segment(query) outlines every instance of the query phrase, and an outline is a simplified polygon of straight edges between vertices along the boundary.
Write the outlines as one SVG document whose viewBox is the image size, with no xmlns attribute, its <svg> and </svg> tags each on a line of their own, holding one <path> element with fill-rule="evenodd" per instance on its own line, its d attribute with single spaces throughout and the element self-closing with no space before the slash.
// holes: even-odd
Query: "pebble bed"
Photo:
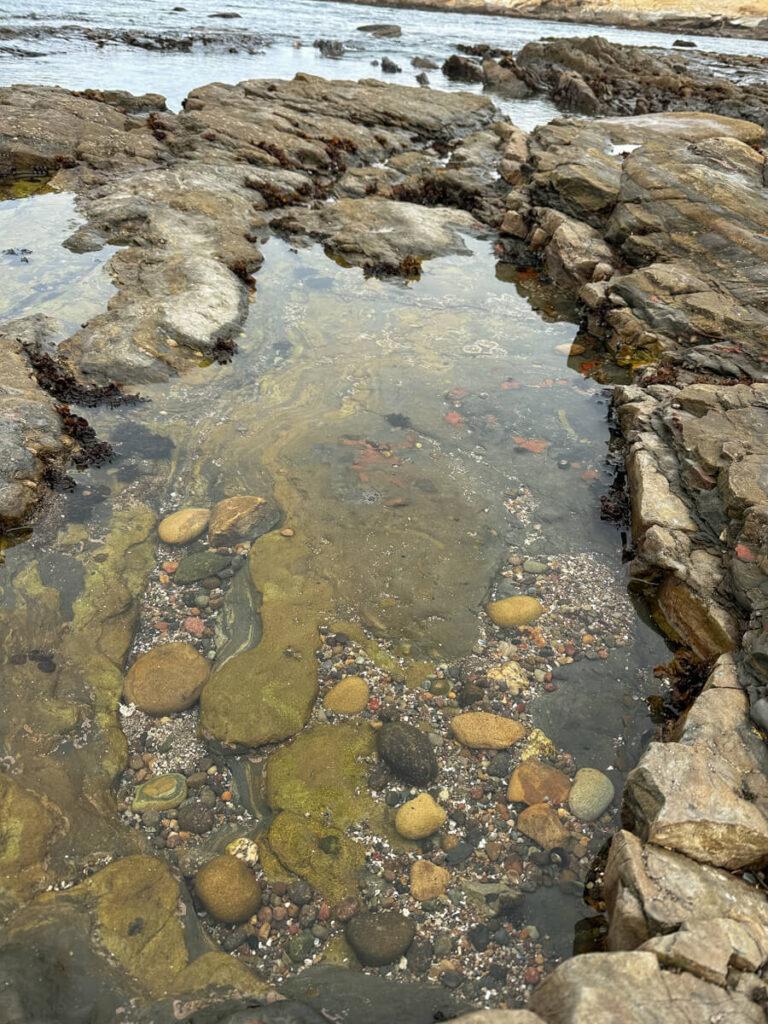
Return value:
<svg viewBox="0 0 768 1024">
<path fill-rule="evenodd" d="M 382 968 L 364 968 L 398 980 L 434 980 L 481 1006 L 520 1006 L 541 977 L 559 962 L 549 937 L 526 920 L 525 896 L 545 887 L 573 896 L 585 894 L 594 911 L 602 909 L 591 867 L 615 821 L 610 808 L 597 822 L 580 822 L 563 806 L 556 812 L 570 834 L 565 846 L 546 852 L 515 828 L 522 805 L 507 803 L 508 778 L 522 758 L 537 756 L 572 777 L 579 765 L 530 724 L 530 703 L 558 687 L 552 672 L 574 660 L 602 658 L 630 641 L 632 610 L 621 579 L 593 553 L 535 560 L 514 548 L 497 579 L 496 597 L 511 591 L 538 597 L 546 613 L 531 626 L 500 630 L 483 613 L 479 620 L 479 638 L 472 652 L 459 663 L 430 666 L 416 679 L 405 661 L 400 679 L 381 668 L 345 634 L 323 633 L 317 651 L 320 692 L 309 724 L 351 720 L 324 709 L 322 698 L 335 683 L 349 674 L 365 678 L 371 690 L 367 708 L 356 717 L 377 726 L 388 720 L 407 722 L 427 732 L 440 764 L 438 779 L 426 789 L 448 813 L 446 824 L 412 853 L 399 853 L 362 823 L 347 832 L 365 848 L 367 870 L 357 895 L 331 907 L 300 878 L 292 883 L 267 883 L 255 866 L 262 885 L 262 908 L 244 925 L 225 925 L 210 919 L 198 902 L 196 908 L 215 940 L 275 985 L 304 965 L 324 959 L 347 962 L 349 950 L 341 941 L 347 921 L 362 910 L 396 909 L 415 923 L 416 936 L 405 956 Z M 124 703 L 120 719 L 129 744 L 129 767 L 120 781 L 118 797 L 120 813 L 132 827 L 146 831 L 150 844 L 190 881 L 199 867 L 237 835 L 254 835 L 259 822 L 241 800 L 230 767 L 200 740 L 197 707 L 158 719 Z M 146 593 L 132 657 L 170 639 L 191 642 L 209 660 L 215 657 L 219 617 L 233 576 L 245 563 L 247 543 L 217 551 L 229 561 L 217 574 L 188 586 L 176 586 L 174 576 L 180 562 L 179 549 L 159 546 L 157 566 Z M 470 750 L 451 738 L 450 719 L 463 710 L 481 710 L 521 721 L 530 729 L 524 742 L 502 751 Z M 138 784 L 168 771 L 184 775 L 194 808 L 134 813 L 131 805 Z M 424 902 L 415 901 L 409 887 L 410 866 L 422 856 L 451 871 L 445 896 Z M 421 791 L 403 784 L 374 756 L 368 764 L 370 794 L 394 809 Z M 264 747 L 249 756 L 255 766 L 263 765 L 276 747 Z M 593 939 L 599 944 L 601 918 L 594 918 Z M 521 671 L 505 674 L 497 669 L 515 663 Z M 198 540 L 183 552 L 209 550 Z"/>
</svg>

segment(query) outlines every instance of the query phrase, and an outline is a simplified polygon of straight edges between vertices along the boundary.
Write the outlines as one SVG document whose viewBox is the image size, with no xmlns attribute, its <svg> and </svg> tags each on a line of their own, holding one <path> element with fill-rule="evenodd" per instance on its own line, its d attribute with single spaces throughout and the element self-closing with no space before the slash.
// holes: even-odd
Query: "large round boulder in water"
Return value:
<svg viewBox="0 0 768 1024">
<path fill-rule="evenodd" d="M 210 663 L 190 643 L 176 642 L 162 645 L 139 656 L 126 675 L 124 683 L 124 698 L 148 714 L 164 715 L 183 710 L 191 706 L 199 697 L 208 679 L 210 672 Z"/>
<path fill-rule="evenodd" d="M 249 919 L 261 906 L 261 888 L 252 870 L 239 858 L 225 854 L 213 858 L 195 876 L 195 889 L 206 910 L 218 920 L 228 923 L 240 923 Z"/>
<path fill-rule="evenodd" d="M 379 755 L 399 778 L 414 785 L 425 785 L 434 780 L 438 772 L 438 763 L 431 743 L 427 735 L 412 725 L 400 722 L 384 723 L 378 732 L 377 743 Z"/>
</svg>

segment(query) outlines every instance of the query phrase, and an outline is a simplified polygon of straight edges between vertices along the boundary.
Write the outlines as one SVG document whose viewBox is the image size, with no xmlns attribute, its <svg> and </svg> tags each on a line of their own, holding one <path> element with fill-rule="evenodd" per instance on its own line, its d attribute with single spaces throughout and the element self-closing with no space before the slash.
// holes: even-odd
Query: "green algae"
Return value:
<svg viewBox="0 0 768 1024">
<path fill-rule="evenodd" d="M 290 812 L 281 812 L 272 823 L 268 835 L 270 850 L 285 869 L 303 878 L 328 901 L 334 903 L 355 893 L 365 865 L 365 850 L 363 846 L 314 817 L 306 818 Z"/>
<path fill-rule="evenodd" d="M 300 735 L 289 745 L 271 755 L 267 762 L 266 777 L 266 798 L 272 810 L 314 815 L 341 831 L 352 825 L 366 820 L 376 832 L 384 828 L 384 808 L 370 797 L 366 781 L 367 767 L 361 759 L 372 756 L 376 748 L 376 733 L 370 725 L 349 723 L 338 725 L 315 725 Z"/>
<path fill-rule="evenodd" d="M 201 955 L 181 971 L 175 978 L 170 989 L 170 994 L 188 997 L 195 992 L 204 992 L 210 996 L 210 989 L 225 989 L 246 997 L 261 997 L 269 990 L 269 986 L 244 964 L 226 953 L 213 951 Z"/>
<path fill-rule="evenodd" d="M 273 533 L 260 538 L 251 549 L 248 566 L 255 586 L 262 594 L 262 639 L 256 648 L 235 655 L 213 674 L 201 696 L 201 724 L 205 733 L 225 743 L 257 746 L 286 739 L 299 731 L 307 723 L 317 692 L 315 653 L 318 644 L 318 626 L 330 599 L 329 586 L 324 580 L 316 580 L 302 573 L 300 563 L 303 556 L 302 548 Z"/>
<path fill-rule="evenodd" d="M 23 199 L 32 196 L 54 191 L 50 185 L 51 177 L 22 179 L 0 182 L 0 201 Z"/>
</svg>

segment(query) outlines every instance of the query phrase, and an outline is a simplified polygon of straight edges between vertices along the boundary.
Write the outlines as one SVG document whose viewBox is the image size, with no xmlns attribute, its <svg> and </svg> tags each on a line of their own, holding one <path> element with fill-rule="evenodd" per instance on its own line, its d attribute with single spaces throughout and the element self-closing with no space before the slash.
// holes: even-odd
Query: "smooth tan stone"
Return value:
<svg viewBox="0 0 768 1024">
<path fill-rule="evenodd" d="M 164 644 L 141 655 L 129 670 L 124 681 L 124 693 L 125 699 L 147 713 L 155 715 L 165 715 L 188 708 L 198 699 L 209 677 L 211 664 L 190 644 L 180 642 Z"/>
<path fill-rule="evenodd" d="M 517 829 L 530 838 L 546 851 L 563 846 L 569 838 L 569 833 L 549 804 L 539 803 L 528 807 L 517 816 Z"/>
<path fill-rule="evenodd" d="M 427 860 L 418 860 L 411 866 L 410 881 L 411 894 L 414 899 L 421 901 L 437 898 L 444 895 L 450 879 L 450 873 L 446 869 Z"/>
<path fill-rule="evenodd" d="M 195 889 L 206 910 L 218 920 L 229 923 L 241 923 L 256 913 L 261 904 L 261 888 L 252 870 L 239 858 L 225 854 L 212 859 L 195 875 Z"/>
<path fill-rule="evenodd" d="M 209 522 L 210 514 L 208 509 L 191 507 L 180 510 L 164 518 L 158 526 L 158 534 L 161 541 L 170 544 L 185 544 L 199 537 L 205 530 Z"/>
<path fill-rule="evenodd" d="M 533 758 L 523 762 L 515 769 L 509 783 L 507 797 L 510 802 L 520 802 L 531 805 L 543 802 L 547 798 L 551 804 L 560 804 L 565 802 L 571 789 L 571 781 L 565 774 L 546 763 Z"/>
<path fill-rule="evenodd" d="M 415 840 L 421 839 L 431 835 L 443 825 L 447 817 L 446 811 L 427 793 L 423 793 L 399 807 L 395 820 L 395 826 L 399 834 L 405 838 Z"/>
<path fill-rule="evenodd" d="M 495 624 L 505 628 L 526 625 L 538 619 L 543 614 L 544 609 L 538 599 L 528 596 L 512 596 L 486 605 L 486 611 Z"/>
<path fill-rule="evenodd" d="M 478 749 L 504 749 L 519 741 L 526 733 L 525 727 L 519 722 L 486 712 L 467 712 L 454 717 L 451 722 L 451 727 L 454 737 L 465 746 Z"/>
<path fill-rule="evenodd" d="M 339 681 L 325 696 L 323 702 L 325 708 L 335 713 L 347 715 L 356 714 L 363 711 L 367 706 L 370 691 L 368 683 L 363 678 L 356 676 L 349 676 Z"/>
</svg>

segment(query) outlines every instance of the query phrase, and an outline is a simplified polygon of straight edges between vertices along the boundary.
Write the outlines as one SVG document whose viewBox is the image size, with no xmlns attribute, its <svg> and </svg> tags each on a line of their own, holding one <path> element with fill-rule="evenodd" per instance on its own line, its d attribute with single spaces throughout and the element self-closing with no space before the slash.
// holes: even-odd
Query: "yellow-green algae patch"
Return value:
<svg viewBox="0 0 768 1024">
<path fill-rule="evenodd" d="M 219 988 L 233 991 L 242 996 L 261 997 L 269 990 L 269 986 L 243 963 L 224 952 L 211 951 L 200 956 L 186 967 L 176 976 L 170 989 L 170 994 L 188 996 L 193 992 L 204 991 L 209 995 L 211 989 Z"/>
<path fill-rule="evenodd" d="M 151 999 L 165 994 L 171 981 L 188 965 L 188 955 L 178 914 L 180 890 L 167 865 L 151 856 L 135 855 L 115 862 L 72 889 L 40 896 L 28 906 L 20 917 L 20 923 L 11 929 L 11 938 L 23 938 L 24 933 L 42 928 L 56 930 L 60 922 L 79 921 L 74 927 L 86 931 L 91 947 L 114 958 L 126 974 L 135 979 Z"/>
<path fill-rule="evenodd" d="M 274 855 L 287 870 L 303 878 L 319 893 L 330 902 L 337 902 L 347 896 L 354 895 L 365 864 L 365 851 L 362 845 L 345 836 L 343 832 L 328 826 L 315 818 L 308 818 L 289 812 L 281 812 L 272 823 L 268 836 L 269 845 Z"/>
<path fill-rule="evenodd" d="M 37 871 L 39 886 L 78 877 L 80 869 L 106 855 L 126 854 L 144 849 L 144 838 L 124 826 L 117 816 L 112 782 L 125 765 L 126 744 L 116 714 L 122 686 L 122 666 L 137 621 L 138 601 L 153 563 L 150 535 L 155 518 L 147 508 L 137 506 L 114 514 L 103 546 L 70 560 L 81 576 L 70 614 L 58 589 L 44 585 L 37 562 L 31 562 L 5 583 L 1 658 L 4 685 L 0 694 L 0 741 L 24 782 L 24 799 L 16 795 L 0 827 L 39 838 L 26 843 L 26 858 L 35 857 L 36 869 L 24 864 L 20 873 L 9 873 L 3 902 L 9 909 L 30 897 L 28 877 Z M 55 671 L 41 675 L 33 661 L 15 664 L 10 656 L 28 647 L 31 636 L 38 648 L 55 652 Z"/>
<path fill-rule="evenodd" d="M 308 720 L 317 692 L 315 652 L 318 645 L 318 627 L 331 602 L 331 588 L 326 581 L 306 574 L 303 563 L 305 554 L 300 543 L 289 542 L 277 533 L 271 533 L 258 540 L 251 549 L 249 567 L 254 584 L 262 595 L 262 639 L 257 647 L 234 656 L 212 675 L 201 696 L 201 723 L 205 733 L 226 743 L 257 746 L 286 739 L 301 730 Z"/>
<path fill-rule="evenodd" d="M 384 808 L 369 796 L 366 778 L 366 766 L 360 759 L 372 755 L 376 746 L 375 730 L 367 723 L 366 724 L 315 725 L 299 736 L 288 746 L 271 755 L 266 768 L 266 799 L 274 811 L 288 810 L 298 814 L 314 815 L 342 830 L 365 819 L 375 831 L 384 828 Z"/>
</svg>

